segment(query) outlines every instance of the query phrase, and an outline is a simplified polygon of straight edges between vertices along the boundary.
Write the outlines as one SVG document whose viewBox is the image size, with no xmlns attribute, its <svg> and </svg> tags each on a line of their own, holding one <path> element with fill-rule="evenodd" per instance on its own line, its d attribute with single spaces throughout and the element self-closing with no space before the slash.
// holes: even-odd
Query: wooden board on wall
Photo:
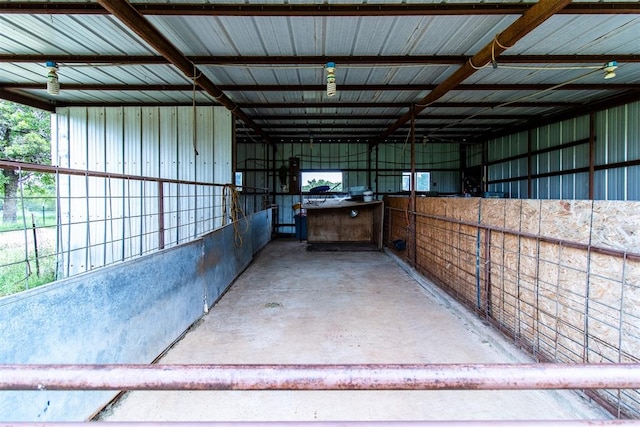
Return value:
<svg viewBox="0 0 640 427">
<path fill-rule="evenodd" d="M 333 204 L 322 204 L 317 206 L 303 205 L 307 210 L 307 243 L 372 243 L 381 249 L 382 243 L 380 238 L 382 230 L 382 223 L 381 219 L 383 208 L 382 202 L 371 202 L 365 203 L 345 202 L 339 205 Z"/>
<path fill-rule="evenodd" d="M 540 202 L 540 235 L 542 236 L 584 244 L 588 244 L 590 240 L 591 229 L 592 201 L 568 200 L 544 200 Z"/>
<path fill-rule="evenodd" d="M 591 235 L 591 245 L 624 250 L 631 253 L 640 254 L 640 210 L 637 202 L 611 201 L 595 201 L 593 204 L 593 221 Z"/>
</svg>

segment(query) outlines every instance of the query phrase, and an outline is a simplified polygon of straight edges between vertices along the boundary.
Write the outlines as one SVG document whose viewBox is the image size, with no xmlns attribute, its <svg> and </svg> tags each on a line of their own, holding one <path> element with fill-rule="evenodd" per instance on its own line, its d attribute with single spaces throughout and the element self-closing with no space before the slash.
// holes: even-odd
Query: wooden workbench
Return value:
<svg viewBox="0 0 640 427">
<path fill-rule="evenodd" d="M 347 244 L 354 248 L 357 244 L 363 247 L 369 246 L 379 250 L 382 249 L 383 218 L 384 212 L 382 201 L 365 202 L 328 199 L 320 202 L 306 203 L 302 206 L 307 211 L 307 244 Z M 357 213 L 354 217 L 353 212 Z"/>
</svg>

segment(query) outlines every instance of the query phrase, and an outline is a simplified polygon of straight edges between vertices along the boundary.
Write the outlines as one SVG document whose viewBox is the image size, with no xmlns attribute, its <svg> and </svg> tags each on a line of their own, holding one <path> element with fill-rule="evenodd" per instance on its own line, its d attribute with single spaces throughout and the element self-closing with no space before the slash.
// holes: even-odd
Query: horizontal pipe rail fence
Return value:
<svg viewBox="0 0 640 427">
<path fill-rule="evenodd" d="M 0 160 L 0 169 L 14 172 L 18 178 L 18 190 L 10 202 L 5 198 L 4 209 L 13 204 L 16 211 L 16 222 L 4 225 L 0 230 L 0 249 L 4 254 L 0 259 L 0 297 L 31 288 L 60 279 L 192 241 L 216 229 L 231 223 L 241 233 L 244 218 L 271 206 L 269 189 L 245 186 L 237 187 L 229 182 L 224 184 L 66 168 L 4 160 Z M 26 187 L 34 174 L 47 175 L 51 187 L 44 193 L 30 194 Z"/>
<path fill-rule="evenodd" d="M 489 425 L 496 427 L 573 427 L 596 426 L 638 426 L 640 422 L 636 420 L 517 420 L 511 421 L 499 420 L 483 421 L 470 420 L 468 421 L 348 421 L 344 422 L 328 421 L 289 421 L 279 422 L 275 421 L 261 422 L 240 421 L 234 422 L 205 422 L 189 421 L 183 422 L 167 421 L 159 422 L 155 421 L 149 422 L 67 422 L 36 423 L 22 422 L 4 424 L 0 421 L 0 427 L 94 427 L 98 426 L 119 427 L 138 427 L 156 425 L 164 427 L 294 427 L 416 427 L 485 427 Z"/>
<path fill-rule="evenodd" d="M 540 364 L 366 364 L 342 365 L 115 365 L 0 365 L 0 390 L 365 390 L 499 390 L 633 388 L 640 388 L 640 364 Z"/>
</svg>

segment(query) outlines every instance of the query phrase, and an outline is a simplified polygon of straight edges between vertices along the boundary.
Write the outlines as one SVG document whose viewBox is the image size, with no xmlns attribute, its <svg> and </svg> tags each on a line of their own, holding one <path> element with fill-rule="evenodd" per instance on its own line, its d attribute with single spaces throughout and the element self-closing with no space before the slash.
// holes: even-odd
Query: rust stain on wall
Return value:
<svg viewBox="0 0 640 427">
<path fill-rule="evenodd" d="M 216 248 L 212 250 L 207 252 L 206 252 L 202 258 L 198 261 L 197 266 L 197 271 L 199 275 L 204 275 L 209 269 L 214 267 L 221 261 L 223 254 L 220 248 Z"/>
</svg>

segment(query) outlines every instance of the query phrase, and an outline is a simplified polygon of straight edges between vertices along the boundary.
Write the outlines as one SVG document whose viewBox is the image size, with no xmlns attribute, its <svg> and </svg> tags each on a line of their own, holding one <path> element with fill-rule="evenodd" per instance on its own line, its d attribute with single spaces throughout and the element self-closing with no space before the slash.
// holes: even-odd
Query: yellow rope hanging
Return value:
<svg viewBox="0 0 640 427">
<path fill-rule="evenodd" d="M 234 230 L 234 243 L 236 247 L 241 247 L 243 243 L 242 235 L 249 229 L 249 223 L 244 211 L 242 209 L 239 197 L 239 192 L 234 184 L 225 184 L 223 191 L 223 224 L 226 224 L 227 218 L 231 220 Z M 229 211 L 227 211 L 227 199 L 230 199 Z M 240 225 L 241 221 L 244 221 L 244 229 Z"/>
</svg>

